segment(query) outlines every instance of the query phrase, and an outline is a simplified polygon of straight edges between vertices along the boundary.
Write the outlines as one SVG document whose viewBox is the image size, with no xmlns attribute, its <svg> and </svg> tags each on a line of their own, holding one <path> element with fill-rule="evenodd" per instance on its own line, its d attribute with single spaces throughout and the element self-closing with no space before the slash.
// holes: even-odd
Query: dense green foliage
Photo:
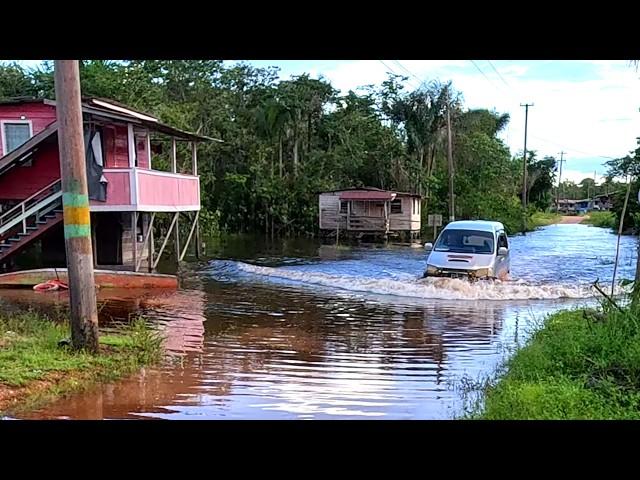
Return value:
<svg viewBox="0 0 640 480">
<path fill-rule="evenodd" d="M 560 312 L 550 317 L 542 329 L 535 332 L 527 345 L 519 350 L 506 364 L 507 372 L 497 382 L 486 387 L 484 407 L 470 416 L 489 419 L 640 419 L 640 321 L 638 308 L 632 307 L 621 312 L 613 309 L 603 312 L 584 310 Z"/>
<path fill-rule="evenodd" d="M 422 214 L 441 213 L 448 217 L 447 109 L 451 119 L 456 217 L 502 220 L 511 233 L 520 231 L 523 214 L 521 204 L 522 153 L 514 157 L 497 135 L 509 122 L 509 116 L 486 110 L 463 109 L 462 96 L 451 84 L 434 81 L 414 91 L 404 91 L 401 77 L 391 76 L 382 84 L 344 93 L 336 91 L 328 81 L 303 75 L 281 81 L 275 68 L 262 69 L 246 64 L 229 65 L 216 60 L 198 61 L 102 61 L 83 61 L 80 68 L 83 95 L 107 97 L 158 116 L 162 121 L 224 141 L 200 146 L 199 153 L 204 228 L 211 233 L 260 231 L 276 235 L 314 235 L 317 231 L 317 193 L 326 189 L 367 186 L 421 193 L 424 197 Z M 0 98 L 18 96 L 55 97 L 51 63 L 46 63 L 40 70 L 25 70 L 16 65 L 0 66 Z M 549 208 L 556 162 L 552 156 L 538 161 L 534 152 L 529 152 L 529 199 L 534 209 Z M 154 166 L 168 165 L 169 148 L 164 148 Z M 189 160 L 186 148 L 178 153 L 186 166 Z"/>
<path fill-rule="evenodd" d="M 616 214 L 612 212 L 606 211 L 599 212 L 597 211 L 593 211 L 586 216 L 581 223 L 588 224 L 598 227 L 616 229 L 617 231 L 618 225 L 616 218 Z"/>
<path fill-rule="evenodd" d="M 607 182 L 613 182 L 613 178 L 624 179 L 630 182 L 629 199 L 623 222 L 623 231 L 637 233 L 640 229 L 640 204 L 637 199 L 640 185 L 638 181 L 640 177 L 640 137 L 638 140 L 638 147 L 627 156 L 606 162 L 608 169 L 607 178 Z M 621 217 L 628 184 L 618 184 L 618 186 L 614 191 L 612 211 L 615 213 L 615 224 L 617 229 Z"/>
</svg>

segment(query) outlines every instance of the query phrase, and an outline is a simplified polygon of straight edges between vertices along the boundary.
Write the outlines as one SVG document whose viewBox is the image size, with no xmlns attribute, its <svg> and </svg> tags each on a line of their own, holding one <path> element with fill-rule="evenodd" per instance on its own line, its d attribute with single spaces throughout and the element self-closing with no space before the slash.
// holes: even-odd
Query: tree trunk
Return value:
<svg viewBox="0 0 640 480">
<path fill-rule="evenodd" d="M 294 135 L 293 156 L 293 162 L 294 178 L 297 177 L 298 169 L 298 165 L 299 159 L 298 155 L 299 145 L 299 138 L 297 129 L 294 129 Z"/>
<path fill-rule="evenodd" d="M 309 113 L 307 123 L 307 150 L 306 152 L 307 158 L 308 160 L 309 156 L 311 149 L 311 143 L 312 127 L 312 123 L 311 116 Z"/>
<path fill-rule="evenodd" d="M 282 135 L 280 135 L 279 138 L 279 175 L 281 179 L 283 176 L 283 142 Z"/>
</svg>

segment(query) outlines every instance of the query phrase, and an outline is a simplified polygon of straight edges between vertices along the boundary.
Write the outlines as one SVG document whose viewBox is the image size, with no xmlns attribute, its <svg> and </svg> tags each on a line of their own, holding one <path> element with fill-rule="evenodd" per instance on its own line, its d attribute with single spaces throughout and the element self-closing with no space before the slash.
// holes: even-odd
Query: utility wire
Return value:
<svg viewBox="0 0 640 480">
<path fill-rule="evenodd" d="M 492 68 L 496 73 L 505 85 L 507 85 L 507 87 L 512 88 L 506 81 L 502 75 L 499 72 L 490 60 L 487 60 L 487 61 Z"/>
</svg>

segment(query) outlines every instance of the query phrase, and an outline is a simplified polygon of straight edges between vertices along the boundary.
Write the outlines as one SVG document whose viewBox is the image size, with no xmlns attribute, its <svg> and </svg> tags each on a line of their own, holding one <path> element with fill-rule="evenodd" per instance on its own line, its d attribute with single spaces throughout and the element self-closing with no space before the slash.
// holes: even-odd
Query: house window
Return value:
<svg viewBox="0 0 640 480">
<path fill-rule="evenodd" d="M 18 122 L 2 122 L 2 136 L 3 156 L 19 147 L 27 141 L 31 136 L 32 131 L 31 123 L 27 121 L 22 121 Z"/>
<path fill-rule="evenodd" d="M 402 200 L 400 199 L 396 199 L 391 202 L 391 214 L 401 214 L 402 212 Z"/>
<path fill-rule="evenodd" d="M 348 212 L 348 202 L 346 201 L 341 201 L 340 204 L 340 213 L 343 214 L 347 214 Z"/>
</svg>

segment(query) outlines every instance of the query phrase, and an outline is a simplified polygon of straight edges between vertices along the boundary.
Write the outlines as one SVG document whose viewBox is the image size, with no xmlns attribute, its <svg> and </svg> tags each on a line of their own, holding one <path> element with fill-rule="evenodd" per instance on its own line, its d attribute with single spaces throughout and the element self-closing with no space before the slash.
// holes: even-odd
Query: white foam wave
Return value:
<svg viewBox="0 0 640 480">
<path fill-rule="evenodd" d="M 402 281 L 390 279 L 379 279 L 346 275 L 334 275 L 318 272 L 313 272 L 267 267 L 238 263 L 238 268 L 248 273 L 302 282 L 353 291 L 377 294 L 430 299 L 493 300 L 555 299 L 564 298 L 579 299 L 593 297 L 594 293 L 590 285 L 535 285 L 520 281 L 480 281 L 472 283 L 462 279 L 435 278 L 417 279 Z"/>
</svg>

